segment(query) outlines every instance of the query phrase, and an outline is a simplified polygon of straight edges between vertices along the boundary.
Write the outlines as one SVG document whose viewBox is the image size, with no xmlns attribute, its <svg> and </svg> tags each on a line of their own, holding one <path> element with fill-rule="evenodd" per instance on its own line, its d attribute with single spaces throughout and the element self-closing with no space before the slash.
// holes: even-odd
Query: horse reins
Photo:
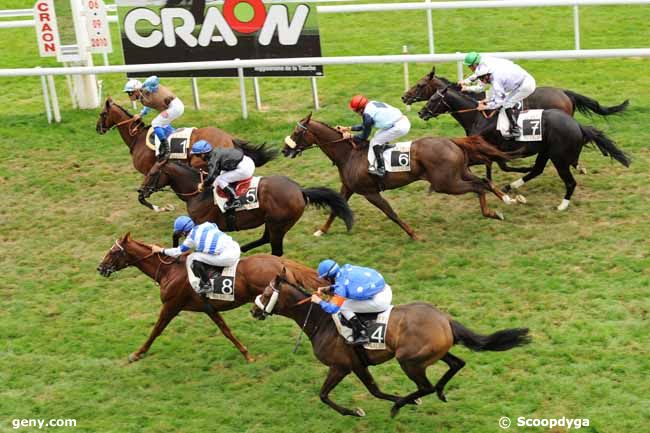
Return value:
<svg viewBox="0 0 650 433">
<path fill-rule="evenodd" d="M 159 262 L 154 279 L 157 283 L 161 265 L 164 264 L 169 265 L 174 263 L 174 260 L 167 262 L 162 259 L 162 253 L 157 253 L 151 252 L 151 253 L 132 262 L 127 262 L 126 267 L 134 265 L 151 257 L 156 254 L 158 255 Z M 128 254 L 123 246 L 122 247 L 119 243 L 116 239 L 115 244 L 124 254 Z"/>
</svg>

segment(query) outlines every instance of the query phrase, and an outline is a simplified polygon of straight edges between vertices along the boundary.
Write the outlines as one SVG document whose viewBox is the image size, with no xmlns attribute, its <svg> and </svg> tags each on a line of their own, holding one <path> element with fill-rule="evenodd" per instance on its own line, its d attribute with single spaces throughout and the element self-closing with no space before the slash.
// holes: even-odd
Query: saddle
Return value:
<svg viewBox="0 0 650 433">
<path fill-rule="evenodd" d="M 248 190 L 253 179 L 253 176 L 231 184 L 230 185 L 235 191 L 238 197 L 244 195 Z M 217 188 L 217 193 L 219 197 L 226 198 L 230 198 L 221 188 Z"/>
</svg>

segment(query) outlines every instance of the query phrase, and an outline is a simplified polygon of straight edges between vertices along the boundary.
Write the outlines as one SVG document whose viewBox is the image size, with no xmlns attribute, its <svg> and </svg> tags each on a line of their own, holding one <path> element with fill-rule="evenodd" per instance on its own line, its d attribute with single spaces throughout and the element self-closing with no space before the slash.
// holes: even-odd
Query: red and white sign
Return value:
<svg viewBox="0 0 650 433">
<path fill-rule="evenodd" d="M 86 26 L 88 36 L 89 46 L 88 50 L 92 53 L 108 53 L 112 52 L 112 44 L 106 10 L 103 0 L 83 0 L 85 10 Z"/>
<path fill-rule="evenodd" d="M 60 43 L 56 17 L 54 9 L 53 0 L 37 0 L 34 7 L 34 17 L 40 56 L 45 57 L 52 56 L 56 56 L 60 49 Z"/>
</svg>

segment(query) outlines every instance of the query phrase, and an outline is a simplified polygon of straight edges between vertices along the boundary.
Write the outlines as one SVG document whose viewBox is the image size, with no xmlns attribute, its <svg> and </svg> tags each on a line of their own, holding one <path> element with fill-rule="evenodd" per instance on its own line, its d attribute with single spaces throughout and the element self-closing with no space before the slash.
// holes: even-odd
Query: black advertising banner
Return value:
<svg viewBox="0 0 650 433">
<path fill-rule="evenodd" d="M 286 3 L 265 3 L 261 0 L 228 0 L 222 1 L 186 0 L 117 0 L 125 65 L 135 64 L 208 61 L 242 59 L 263 59 L 309 57 L 321 57 L 321 49 L 315 5 L 293 1 Z M 282 66 L 245 68 L 245 76 L 323 76 L 323 66 L 303 66 Z M 160 77 L 237 77 L 237 69 L 217 70 L 175 71 L 155 72 Z M 127 74 L 136 77 L 148 76 L 153 73 L 142 72 Z"/>
</svg>

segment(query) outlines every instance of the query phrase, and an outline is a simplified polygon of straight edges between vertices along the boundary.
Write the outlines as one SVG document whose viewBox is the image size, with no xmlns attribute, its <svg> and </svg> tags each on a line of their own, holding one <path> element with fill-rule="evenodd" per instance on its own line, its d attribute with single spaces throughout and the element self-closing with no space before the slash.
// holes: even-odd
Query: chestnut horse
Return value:
<svg viewBox="0 0 650 433">
<path fill-rule="evenodd" d="M 208 221 L 216 223 L 222 231 L 245 230 L 264 225 L 265 229 L 261 238 L 242 246 L 243 252 L 270 242 L 273 255 L 281 256 L 283 252 L 283 240 L 285 235 L 301 217 L 306 207 L 310 205 L 330 208 L 333 215 L 340 217 L 345 223 L 349 231 L 353 225 L 353 214 L 346 201 L 336 192 L 327 188 L 303 188 L 287 176 L 264 176 L 259 182 L 257 193 L 260 208 L 230 212 L 224 215 L 214 203 L 212 188 L 202 192 L 197 189 L 199 183 L 203 183 L 203 177 L 199 171 L 183 164 L 171 162 L 163 165 L 156 165 L 146 177 L 140 190 L 140 196 L 144 198 L 169 185 L 180 199 L 186 202 L 188 214 L 196 224 Z"/>
<path fill-rule="evenodd" d="M 125 109 L 108 97 L 96 123 L 96 131 L 101 135 L 105 134 L 110 130 L 116 127 L 129 149 L 131 155 L 134 168 L 145 176 L 156 162 L 155 152 L 146 145 L 146 137 L 148 128 L 141 119 L 134 120 L 132 115 Z M 270 152 L 264 149 L 264 145 L 254 146 L 245 141 L 236 138 L 226 132 L 215 127 L 195 128 L 191 134 L 190 144 L 200 140 L 206 140 L 214 147 L 238 147 L 248 156 L 252 158 L 257 166 L 261 166 L 274 156 L 261 160 L 257 156 Z M 157 212 L 171 210 L 170 206 L 162 208 L 148 203 L 141 203 Z M 191 146 L 187 146 L 188 159 Z"/>
<path fill-rule="evenodd" d="M 314 286 L 319 281 L 308 269 L 299 263 L 269 255 L 255 255 L 243 258 L 238 263 L 235 282 L 235 298 L 234 302 L 207 299 L 200 296 L 193 290 L 188 280 L 184 256 L 178 260 L 159 254 L 152 254 L 150 245 L 134 240 L 128 232 L 111 247 L 97 268 L 101 275 L 108 277 L 113 273 L 130 266 L 136 267 L 159 285 L 162 304 L 158 319 L 148 339 L 138 350 L 129 355 L 129 361 L 133 362 L 142 358 L 157 337 L 163 332 L 166 327 L 181 311 L 202 312 L 208 315 L 225 335 L 239 350 L 248 362 L 254 361 L 248 351 L 232 333 L 219 312 L 233 309 L 252 301 L 284 267 L 295 271 L 301 284 Z"/>
<path fill-rule="evenodd" d="M 359 408 L 352 410 L 337 404 L 329 398 L 329 394 L 350 372 L 354 372 L 373 396 L 394 402 L 390 415 L 395 416 L 401 407 L 429 394 L 436 393 L 439 399 L 445 402 L 444 386 L 466 363 L 448 351 L 455 344 L 460 343 L 474 351 L 504 351 L 530 342 L 527 328 L 504 329 L 489 335 L 476 334 L 430 304 L 419 302 L 395 306 L 392 310 L 385 337 L 386 349 L 368 351 L 348 345 L 339 334 L 333 319 L 318 306 L 305 303 L 312 294 L 301 287 L 300 281 L 305 279 L 305 275 L 290 269 L 283 269 L 256 300 L 251 312 L 254 317 L 262 321 L 267 315 L 277 314 L 293 319 L 304 331 L 311 341 L 315 355 L 319 361 L 329 367 L 328 375 L 320 390 L 320 400 L 342 415 L 364 416 L 365 412 Z M 381 364 L 393 358 L 397 359 L 403 371 L 417 386 L 418 390 L 404 397 L 384 393 L 378 387 L 367 366 Z M 441 359 L 449 366 L 449 370 L 433 386 L 427 377 L 425 369 Z M 356 350 L 364 350 L 366 360 L 362 361 Z"/>
<path fill-rule="evenodd" d="M 482 216 L 503 220 L 503 214 L 490 210 L 487 204 L 486 192 L 491 192 L 506 203 L 510 203 L 511 199 L 490 182 L 479 178 L 469 171 L 468 164 L 470 160 L 488 161 L 497 158 L 510 159 L 509 155 L 496 149 L 479 137 L 452 139 L 437 137 L 426 137 L 413 141 L 411 149 L 411 170 L 407 172 L 392 172 L 380 179 L 368 173 L 367 146 L 358 146 L 350 139 L 343 139 L 341 133 L 325 124 L 312 119 L 310 114 L 298 123 L 291 136 L 286 138 L 283 153 L 286 157 L 294 158 L 305 150 L 317 145 L 337 167 L 342 184 L 340 193 L 347 201 L 353 193 L 362 194 L 366 199 L 402 228 L 411 238 L 417 239 L 415 232 L 396 214 L 389 204 L 380 194 L 381 190 L 398 188 L 418 180 L 427 180 L 430 184 L 429 191 L 450 194 L 463 194 L 471 192 L 478 193 Z M 314 234 L 320 236 L 328 231 L 334 218 L 332 213 L 324 226 Z"/>
<path fill-rule="evenodd" d="M 601 106 L 598 101 L 568 90 L 551 87 L 537 87 L 533 93 L 523 100 L 523 109 L 549 109 L 554 108 L 562 110 L 573 117 L 576 110 L 585 115 L 591 116 L 592 112 L 602 116 L 606 116 L 622 112 L 629 106 L 629 99 L 616 106 L 607 107 Z M 410 105 L 415 102 L 426 101 L 437 91 L 450 85 L 456 85 L 443 77 L 435 76 L 435 65 L 432 70 L 402 95 L 402 100 L 405 104 Z M 485 94 L 483 93 L 478 94 L 469 92 L 463 92 L 464 94 L 478 98 L 483 99 Z"/>
</svg>

